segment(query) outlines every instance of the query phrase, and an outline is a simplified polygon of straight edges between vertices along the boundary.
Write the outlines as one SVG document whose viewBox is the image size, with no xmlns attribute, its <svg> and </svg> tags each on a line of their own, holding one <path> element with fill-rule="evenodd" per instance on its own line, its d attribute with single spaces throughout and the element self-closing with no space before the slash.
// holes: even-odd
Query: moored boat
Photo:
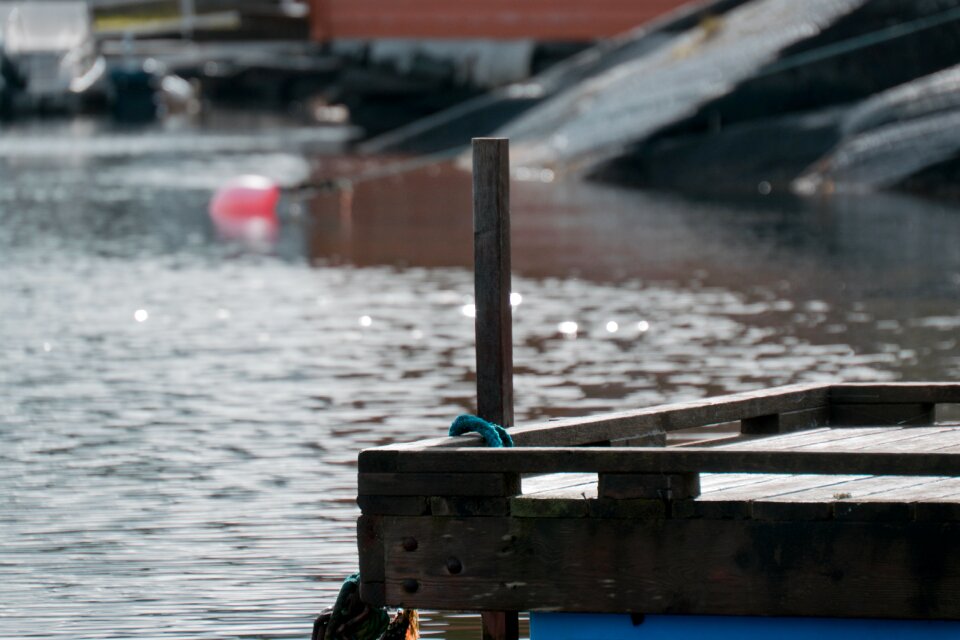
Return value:
<svg viewBox="0 0 960 640">
<path fill-rule="evenodd" d="M 54 2 L 21 2 L 5 4 L 0 14 L 4 55 L 22 81 L 22 86 L 16 94 L 15 101 L 27 108 L 73 108 L 84 98 L 102 86 L 106 66 L 103 57 L 99 54 L 93 33 L 89 8 L 86 2 L 58 1 Z"/>
</svg>

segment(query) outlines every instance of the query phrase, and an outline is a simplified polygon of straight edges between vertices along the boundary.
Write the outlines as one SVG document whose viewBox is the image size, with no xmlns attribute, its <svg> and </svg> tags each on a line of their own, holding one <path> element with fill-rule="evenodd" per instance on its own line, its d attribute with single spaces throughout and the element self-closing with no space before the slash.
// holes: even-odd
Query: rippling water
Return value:
<svg viewBox="0 0 960 640">
<path fill-rule="evenodd" d="M 7 131 L 0 138 L 0 513 L 0 638 L 304 638 L 316 611 L 332 601 L 343 575 L 355 570 L 355 458 L 362 447 L 444 433 L 452 417 L 473 407 L 469 178 L 447 166 L 358 184 L 348 193 L 287 197 L 279 239 L 266 251 L 219 241 L 205 215 L 211 188 L 230 175 L 255 170 L 294 182 L 309 174 L 348 174 L 364 164 L 323 154 L 327 132 L 285 128 L 126 134 L 52 125 Z M 517 421 L 633 407 L 790 382 L 825 380 L 952 379 L 959 371 L 960 210 L 933 203 L 884 196 L 807 204 L 766 198 L 756 202 L 708 203 L 576 183 L 516 182 L 514 187 L 515 323 Z M 477 637 L 476 618 L 433 615 L 425 622 L 426 633 L 451 638 Z"/>
</svg>

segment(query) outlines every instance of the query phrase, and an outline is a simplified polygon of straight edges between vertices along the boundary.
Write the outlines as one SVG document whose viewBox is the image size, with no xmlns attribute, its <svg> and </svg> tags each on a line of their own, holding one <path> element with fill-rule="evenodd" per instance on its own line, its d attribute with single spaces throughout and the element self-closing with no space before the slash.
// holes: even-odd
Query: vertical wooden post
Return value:
<svg viewBox="0 0 960 640">
<path fill-rule="evenodd" d="M 477 372 L 478 416 L 506 427 L 513 425 L 512 322 L 510 299 L 511 284 L 508 139 L 476 138 L 473 142 L 473 202 Z"/>
<path fill-rule="evenodd" d="M 503 138 L 474 138 L 473 143 L 473 200 L 477 375 L 478 416 L 507 428 L 513 424 L 513 387 L 511 285 L 508 140 Z M 483 627 L 483 640 L 517 640 L 519 636 L 518 612 L 491 611 L 482 613 Z"/>
</svg>

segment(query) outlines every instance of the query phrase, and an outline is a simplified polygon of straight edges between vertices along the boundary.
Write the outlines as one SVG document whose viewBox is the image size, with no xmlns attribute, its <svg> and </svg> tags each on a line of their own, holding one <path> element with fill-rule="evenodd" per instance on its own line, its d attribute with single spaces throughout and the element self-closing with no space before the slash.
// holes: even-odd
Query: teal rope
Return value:
<svg viewBox="0 0 960 640">
<path fill-rule="evenodd" d="M 389 617 L 385 609 L 366 605 L 361 601 L 359 593 L 360 585 L 360 573 L 353 573 L 345 579 L 338 595 L 325 633 L 323 637 L 335 640 L 375 640 L 381 637 L 388 627 Z M 342 635 L 339 631 L 341 627 L 345 627 Z M 365 606 L 367 610 L 364 615 Z"/>
<path fill-rule="evenodd" d="M 484 439 L 489 447 L 497 448 L 514 446 L 513 440 L 508 432 L 501 426 L 470 414 L 464 414 L 457 417 L 450 426 L 448 434 L 452 436 L 457 436 L 472 432 L 479 433 Z"/>
</svg>

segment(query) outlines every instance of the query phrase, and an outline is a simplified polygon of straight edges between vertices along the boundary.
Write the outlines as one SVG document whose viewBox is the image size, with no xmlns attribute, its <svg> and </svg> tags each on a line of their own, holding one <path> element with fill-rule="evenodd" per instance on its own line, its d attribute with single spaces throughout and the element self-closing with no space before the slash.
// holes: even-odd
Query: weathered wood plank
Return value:
<svg viewBox="0 0 960 640">
<path fill-rule="evenodd" d="M 905 485 L 899 482 L 884 489 L 879 490 L 858 498 L 863 501 L 890 502 L 932 502 L 937 501 L 960 502 L 960 478 L 933 477 L 925 483 Z"/>
<path fill-rule="evenodd" d="M 697 499 L 673 501 L 669 503 L 670 517 L 676 519 L 712 519 L 716 520 L 743 519 L 750 517 L 750 503 L 743 501 L 701 501 Z"/>
<path fill-rule="evenodd" d="M 517 444 L 523 446 L 572 446 L 604 440 L 613 441 L 659 431 L 669 432 L 687 428 L 716 424 L 776 413 L 797 411 L 826 405 L 829 387 L 824 385 L 794 385 L 760 391 L 736 394 L 637 410 L 603 414 L 589 417 L 559 420 L 533 425 L 516 427 L 510 431 Z"/>
<path fill-rule="evenodd" d="M 663 500 L 598 498 L 596 484 L 541 493 L 534 496 L 519 496 L 510 499 L 512 516 L 531 518 L 602 518 L 607 519 L 622 518 L 643 519 L 647 520 L 666 517 L 667 509 Z"/>
<path fill-rule="evenodd" d="M 828 520 L 833 520 L 833 502 L 791 502 L 755 501 L 746 503 L 749 507 L 749 517 L 755 520 L 763 520 L 783 522 L 792 522 L 796 525 L 803 526 L 805 522 Z"/>
<path fill-rule="evenodd" d="M 395 472 L 397 469 L 397 461 L 401 449 L 397 449 L 390 447 L 379 447 L 360 451 L 358 458 L 358 470 L 361 474 L 366 473 L 372 473 Z M 421 450 L 418 447 L 410 450 Z"/>
<path fill-rule="evenodd" d="M 785 433 L 811 429 L 824 426 L 829 425 L 829 406 L 823 405 L 803 410 L 783 412 L 780 413 L 780 432 Z"/>
<path fill-rule="evenodd" d="M 569 473 L 567 474 L 552 474 L 533 476 L 529 476 L 521 478 L 522 494 L 529 495 L 583 485 L 596 485 L 598 478 L 596 473 Z"/>
<path fill-rule="evenodd" d="M 433 496 L 429 498 L 430 513 L 435 516 L 482 517 L 510 515 L 510 500 L 505 497 L 491 498 L 487 497 Z"/>
<path fill-rule="evenodd" d="M 686 499 L 698 496 L 700 492 L 699 474 L 695 473 L 667 474 L 635 474 L 599 473 L 598 490 L 599 496 L 603 498 L 626 499 L 652 499 L 675 500 Z"/>
<path fill-rule="evenodd" d="M 775 496 L 797 492 L 815 487 L 834 486 L 862 476 L 777 475 L 757 475 L 758 481 L 752 483 L 736 485 L 702 494 L 698 499 L 676 503 L 673 508 L 674 517 L 775 519 L 780 520 L 819 520 L 832 518 L 832 512 L 829 503 L 817 504 L 811 503 L 807 504 L 795 503 L 789 508 L 770 506 L 770 499 Z"/>
<path fill-rule="evenodd" d="M 834 476 L 842 481 L 813 483 L 806 487 L 799 485 L 796 491 L 784 491 L 774 495 L 764 496 L 757 498 L 766 501 L 791 502 L 815 502 L 847 500 L 851 499 L 858 500 L 875 492 L 884 490 L 898 485 L 903 486 L 909 486 L 926 484 L 930 482 L 930 478 L 922 477 L 880 476 L 852 477 Z M 830 476 L 818 476 L 824 480 Z"/>
<path fill-rule="evenodd" d="M 864 522 L 909 521 L 914 520 L 914 509 L 911 503 L 870 502 L 850 501 L 843 500 L 832 503 L 833 513 L 833 518 L 837 520 L 846 520 Z"/>
<path fill-rule="evenodd" d="M 853 475 L 809 475 L 805 474 L 791 475 L 778 475 L 764 475 L 765 481 L 755 483 L 702 494 L 698 501 L 755 501 L 772 500 L 779 496 L 786 496 L 824 487 L 834 487 L 851 481 L 873 476 Z"/>
<path fill-rule="evenodd" d="M 377 514 L 394 515 L 426 515 L 430 513 L 427 497 L 421 496 L 391 496 L 369 495 L 359 495 L 357 499 L 357 503 L 362 512 L 367 515 Z"/>
<path fill-rule="evenodd" d="M 780 419 L 780 414 L 769 414 L 765 415 L 742 419 L 740 430 L 742 434 L 752 435 L 765 434 L 781 434 Z"/>
<path fill-rule="evenodd" d="M 702 495 L 735 487 L 766 481 L 772 476 L 762 474 L 730 473 L 704 473 L 700 474 L 701 484 L 701 495 Z"/>
<path fill-rule="evenodd" d="M 942 449 L 944 445 L 960 441 L 960 429 L 943 426 L 935 427 L 867 427 L 828 429 L 820 429 L 719 445 L 720 448 L 732 450 L 850 450 L 873 449 L 885 451 L 931 451 Z"/>
<path fill-rule="evenodd" d="M 842 429 L 820 428 L 761 438 L 757 438 L 716 445 L 719 449 L 744 451 L 751 450 L 783 450 L 796 449 L 811 444 L 830 443 L 857 436 L 881 433 L 888 433 L 891 429 L 883 427 L 874 427 L 868 428 L 860 427 Z"/>
<path fill-rule="evenodd" d="M 846 451 L 840 450 L 816 451 L 793 450 L 783 451 L 744 451 L 721 448 L 631 448 L 533 447 L 520 449 L 431 449 L 398 453 L 397 468 L 404 472 L 470 472 L 552 473 L 571 472 L 652 473 L 726 472 L 879 475 L 960 475 L 960 453 L 921 452 Z"/>
<path fill-rule="evenodd" d="M 510 496 L 520 493 L 520 482 L 518 474 L 504 473 L 428 473 L 360 473 L 358 477 L 358 490 L 360 495 L 389 496 Z"/>
<path fill-rule="evenodd" d="M 830 424 L 834 427 L 872 425 L 892 425 L 896 426 L 929 425 L 934 423 L 935 415 L 935 405 L 930 403 L 875 404 L 871 403 L 857 404 L 846 403 L 842 404 L 832 404 L 830 408 Z"/>
<path fill-rule="evenodd" d="M 674 432 L 668 435 L 666 446 L 680 447 L 687 446 L 692 446 L 696 447 L 705 446 L 717 446 L 723 444 L 759 437 L 754 435 L 742 435 L 737 424 L 737 431 L 732 431 L 720 430 L 714 431 L 708 427 L 702 431 L 682 430 Z M 616 444 L 612 446 L 620 446 Z"/>
<path fill-rule="evenodd" d="M 598 497 L 596 481 L 595 483 L 548 490 L 529 495 L 516 496 L 510 499 L 511 505 L 511 515 L 515 517 L 548 518 L 565 517 L 590 517 L 592 513 L 590 503 L 596 501 Z"/>
<path fill-rule="evenodd" d="M 844 439 L 810 443 L 791 448 L 804 451 L 827 450 L 838 448 L 846 450 L 880 450 L 889 452 L 896 451 L 916 451 L 933 450 L 936 436 L 949 437 L 950 434 L 958 433 L 958 430 L 945 427 L 884 427 L 872 432 L 856 434 Z M 848 429 L 837 429 L 841 433 Z"/>
<path fill-rule="evenodd" d="M 913 520 L 913 508 L 909 502 L 879 501 L 872 501 L 864 499 L 873 494 L 897 486 L 921 486 L 930 484 L 931 479 L 920 477 L 872 476 L 851 479 L 835 483 L 826 483 L 801 490 L 784 492 L 778 495 L 758 497 L 754 505 L 755 512 L 765 509 L 768 515 L 774 508 L 771 504 L 792 505 L 787 508 L 781 508 L 781 514 L 797 514 L 797 505 L 802 505 L 808 509 L 822 509 L 824 504 L 831 508 L 830 517 L 841 520 L 872 521 L 888 520 L 907 521 Z M 766 505 L 758 510 L 760 504 Z"/>
<path fill-rule="evenodd" d="M 868 494 L 853 497 L 850 502 L 853 506 L 839 509 L 839 517 L 857 517 L 862 520 L 872 515 L 874 519 L 904 517 L 924 521 L 960 521 L 960 478 L 929 478 L 927 482 L 905 486 L 901 483 L 897 483 L 884 490 L 878 490 Z M 903 509 L 905 505 L 909 510 L 909 515 L 904 516 Z"/>
<path fill-rule="evenodd" d="M 924 445 L 926 450 L 944 452 L 960 452 L 960 428 L 954 426 L 945 432 L 938 432 L 934 434 L 924 434 L 916 442 L 918 446 Z"/>
<path fill-rule="evenodd" d="M 362 582 L 383 583 L 385 578 L 385 554 L 383 532 L 383 517 L 376 515 L 362 515 L 357 521 L 357 540 L 360 563 L 359 568 Z"/>
<path fill-rule="evenodd" d="M 642 447 L 659 446 L 667 446 L 667 435 L 665 431 L 658 429 L 654 429 L 646 433 L 639 434 L 626 438 L 609 441 L 609 446 L 638 446 Z"/>
<path fill-rule="evenodd" d="M 741 419 L 741 433 L 753 435 L 760 434 L 778 434 L 810 429 L 828 425 L 830 417 L 829 407 L 824 405 L 798 411 L 792 411 Z"/>
<path fill-rule="evenodd" d="M 674 507 L 674 517 L 751 517 L 756 519 L 809 520 L 833 518 L 863 520 L 912 520 L 915 516 L 915 502 L 955 502 L 960 515 L 960 478 L 877 476 L 806 476 L 759 475 L 754 483 L 735 484 L 711 490 L 706 489 L 698 500 Z M 706 474 L 701 478 L 710 479 L 718 476 Z M 731 473 L 734 478 L 745 476 Z"/>
<path fill-rule="evenodd" d="M 382 451 L 384 452 L 426 448 L 459 448 L 475 446 L 478 447 L 486 447 L 487 445 L 482 436 L 476 433 L 468 433 L 454 437 L 446 436 L 431 438 L 403 443 L 394 443 L 377 447 L 370 451 Z M 449 424 L 436 424 L 437 431 L 449 429 Z"/>
<path fill-rule="evenodd" d="M 601 520 L 590 518 L 481 518 L 390 518 L 387 527 L 393 537 L 414 536 L 420 543 L 418 554 L 387 553 L 386 598 L 390 605 L 453 610 L 506 609 L 695 614 L 864 617 L 922 619 L 960 619 L 960 524 L 918 523 L 809 522 L 804 524 L 742 520 Z M 451 558 L 459 560 L 460 572 L 452 576 L 448 569 Z M 402 588 L 415 582 L 415 593 Z"/>
<path fill-rule="evenodd" d="M 848 383 L 831 385 L 829 394 L 830 402 L 841 404 L 868 404 L 877 403 L 881 404 L 900 403 L 960 403 L 960 384 L 948 382 L 942 383 Z"/>
</svg>

